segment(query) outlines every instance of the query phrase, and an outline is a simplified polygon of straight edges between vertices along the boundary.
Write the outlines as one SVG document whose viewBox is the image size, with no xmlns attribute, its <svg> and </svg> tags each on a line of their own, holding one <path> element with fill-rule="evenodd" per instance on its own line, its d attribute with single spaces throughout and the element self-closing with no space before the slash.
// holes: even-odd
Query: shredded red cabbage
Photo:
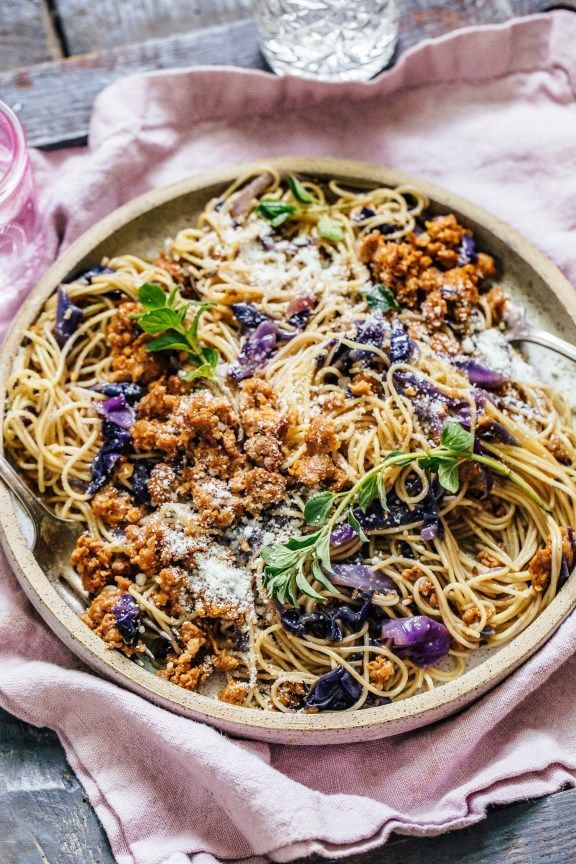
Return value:
<svg viewBox="0 0 576 864">
<path fill-rule="evenodd" d="M 266 363 L 276 352 L 278 330 L 275 322 L 266 320 L 244 338 L 239 355 L 228 370 L 228 377 L 235 381 L 240 381 L 253 376 L 258 371 L 264 367 Z"/>
<path fill-rule="evenodd" d="M 362 595 L 363 602 L 361 607 L 354 607 L 348 604 L 343 604 L 330 608 L 319 608 L 313 613 L 302 613 L 297 607 L 284 608 L 279 606 L 279 612 L 282 624 L 286 630 L 298 636 L 309 635 L 332 642 L 342 642 L 344 635 L 341 625 L 347 625 L 354 633 L 362 627 L 368 616 L 372 600 L 373 590 Z"/>
<path fill-rule="evenodd" d="M 127 593 L 122 595 L 117 602 L 112 608 L 112 612 L 116 619 L 116 626 L 120 633 L 125 643 L 131 645 L 137 641 L 138 631 L 139 607 L 131 595 Z"/>
<path fill-rule="evenodd" d="M 108 397 L 123 396 L 126 401 L 129 405 L 133 406 L 141 399 L 144 394 L 144 389 L 141 385 L 127 381 L 125 382 L 108 382 L 95 385 L 93 389 L 98 392 Z"/>
<path fill-rule="evenodd" d="M 469 235 L 464 235 L 460 246 L 458 260 L 457 262 L 460 267 L 467 264 L 476 263 L 478 258 L 474 238 Z"/>
<path fill-rule="evenodd" d="M 450 643 L 450 636 L 446 627 L 441 623 L 425 615 L 389 620 L 383 623 L 381 627 L 381 638 L 385 640 L 390 639 L 392 643 L 392 649 L 399 657 L 411 660 L 416 665 L 423 668 L 436 664 L 445 658 L 448 654 Z"/>
<path fill-rule="evenodd" d="M 341 523 L 330 533 L 330 546 L 340 546 L 350 542 L 358 537 L 357 532 L 347 523 Z"/>
<path fill-rule="evenodd" d="M 121 427 L 109 420 L 105 420 L 102 424 L 102 433 L 104 442 L 92 464 L 92 480 L 87 489 L 87 494 L 92 495 L 101 487 L 112 473 L 122 454 L 126 452 L 131 445 L 131 438 L 130 431 Z"/>
<path fill-rule="evenodd" d="M 365 512 L 359 507 L 354 508 L 353 513 L 363 529 L 367 532 L 389 528 L 398 528 L 409 524 L 422 523 L 422 540 L 429 541 L 441 535 L 441 524 L 438 514 L 438 508 L 444 494 L 443 490 L 436 477 L 432 477 L 428 491 L 424 499 L 416 504 L 412 509 L 393 491 L 388 496 L 388 509 L 384 511 L 379 501 L 374 501 Z M 421 489 L 420 481 L 417 475 L 411 474 L 405 483 L 407 492 L 411 495 L 416 495 Z"/>
<path fill-rule="evenodd" d="M 457 367 L 465 371 L 471 384 L 481 387 L 487 390 L 492 390 L 497 389 L 507 382 L 507 378 L 499 373 L 484 366 L 472 359 L 458 360 L 453 362 Z"/>
<path fill-rule="evenodd" d="M 116 271 L 112 268 L 100 265 L 96 265 L 83 273 L 82 276 L 89 284 L 92 284 L 92 281 L 95 276 L 110 273 L 115 273 Z"/>
<path fill-rule="evenodd" d="M 410 399 L 418 419 L 435 433 L 440 434 L 446 423 L 447 419 L 452 419 L 470 429 L 471 417 L 469 401 L 450 397 L 438 389 L 435 385 L 420 374 L 406 370 L 401 369 L 395 371 L 393 375 L 395 387 L 401 395 L 405 395 Z M 473 389 L 472 394 L 479 408 L 484 404 L 485 398 L 481 392 Z M 446 416 L 448 410 L 450 417 Z M 415 390 L 417 395 L 412 395 Z"/>
<path fill-rule="evenodd" d="M 513 446 L 520 446 L 520 442 L 499 422 L 489 418 L 476 428 L 476 439 L 490 443 L 498 443 L 507 444 Z"/>
<path fill-rule="evenodd" d="M 245 302 L 235 303 L 230 305 L 230 309 L 232 310 L 237 321 L 243 325 L 243 328 L 255 328 L 264 322 L 272 320 L 268 316 L 261 312 L 254 304 Z"/>
<path fill-rule="evenodd" d="M 334 585 L 347 587 L 364 591 L 371 591 L 386 594 L 397 589 L 392 579 L 386 575 L 374 570 L 367 565 L 359 564 L 345 564 L 334 564 L 332 568 L 332 572 L 326 572 L 327 577 Z"/>
<path fill-rule="evenodd" d="M 404 363 L 408 361 L 414 344 L 408 335 L 404 326 L 397 317 L 392 323 L 390 339 L 390 357 L 391 363 Z"/>
<path fill-rule="evenodd" d="M 57 343 L 62 348 L 75 332 L 82 321 L 84 316 L 82 309 L 72 303 L 66 289 L 63 285 L 59 285 L 57 291 L 57 300 L 56 319 L 54 331 Z"/>
<path fill-rule="evenodd" d="M 363 686 L 346 670 L 341 666 L 337 666 L 329 672 L 319 677 L 308 693 L 305 704 L 309 708 L 316 707 L 319 711 L 328 710 L 344 710 L 352 706 L 361 697 Z"/>
<path fill-rule="evenodd" d="M 135 421 L 135 414 L 134 410 L 128 403 L 124 395 L 122 394 L 107 399 L 101 402 L 96 406 L 99 413 L 107 420 L 124 429 L 130 429 L 133 425 Z"/>
</svg>

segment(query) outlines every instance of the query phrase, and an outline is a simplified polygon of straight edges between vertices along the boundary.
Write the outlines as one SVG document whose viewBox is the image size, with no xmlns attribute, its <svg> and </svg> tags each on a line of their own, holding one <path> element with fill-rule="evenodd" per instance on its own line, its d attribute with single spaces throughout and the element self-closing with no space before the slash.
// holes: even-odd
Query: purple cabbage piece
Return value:
<svg viewBox="0 0 576 864">
<path fill-rule="evenodd" d="M 115 273 L 116 271 L 112 268 L 101 265 L 97 265 L 82 274 L 82 278 L 83 278 L 90 284 L 92 284 L 92 281 L 95 276 L 110 273 Z"/>
<path fill-rule="evenodd" d="M 430 483 L 428 491 L 423 500 L 418 502 L 412 509 L 392 491 L 388 496 L 388 510 L 384 511 L 379 501 L 374 501 L 364 513 L 359 506 L 353 509 L 353 513 L 363 529 L 367 531 L 372 531 L 393 528 L 399 528 L 405 525 L 422 522 L 422 539 L 429 541 L 441 535 L 441 525 L 438 513 L 438 508 L 444 494 L 443 490 L 435 476 Z M 420 490 L 420 482 L 417 475 L 410 475 L 405 485 L 408 493 L 415 496 Z"/>
<path fill-rule="evenodd" d="M 474 238 L 470 235 L 464 235 L 460 246 L 457 264 L 461 266 L 472 263 L 476 263 L 478 258 Z"/>
<path fill-rule="evenodd" d="M 327 577 L 334 585 L 347 587 L 364 591 L 371 591 L 379 593 L 386 594 L 397 589 L 392 579 L 386 575 L 374 570 L 367 565 L 359 564 L 345 564 L 334 564 L 332 568 L 332 572 L 326 572 Z"/>
<path fill-rule="evenodd" d="M 82 309 L 72 303 L 66 289 L 63 285 L 59 285 L 57 291 L 57 304 L 55 328 L 54 331 L 56 340 L 59 346 L 63 348 L 67 341 L 73 336 L 84 317 Z"/>
<path fill-rule="evenodd" d="M 507 444 L 513 446 L 520 446 L 520 442 L 499 422 L 493 419 L 489 419 L 476 429 L 476 439 L 490 443 L 498 443 Z"/>
<path fill-rule="evenodd" d="M 101 402 L 96 406 L 98 411 L 106 420 L 111 422 L 124 429 L 130 429 L 133 425 L 135 421 L 135 414 L 134 410 L 127 402 L 123 394 L 111 397 Z"/>
<path fill-rule="evenodd" d="M 105 420 L 102 424 L 102 433 L 104 442 L 92 464 L 92 479 L 87 489 L 87 494 L 92 495 L 102 487 L 113 471 L 122 454 L 128 450 L 131 444 L 131 438 L 130 431 L 121 427 L 109 420 Z"/>
<path fill-rule="evenodd" d="M 125 382 L 107 382 L 96 385 L 93 389 L 98 392 L 108 397 L 123 396 L 127 403 L 132 406 L 141 399 L 144 394 L 144 389 L 141 385 L 127 381 Z"/>
<path fill-rule="evenodd" d="M 131 595 L 127 593 L 121 596 L 111 610 L 116 619 L 116 626 L 126 644 L 132 645 L 138 640 L 138 630 L 139 608 L 137 604 Z"/>
<path fill-rule="evenodd" d="M 268 360 L 276 352 L 277 338 L 277 324 L 268 320 L 263 322 L 253 331 L 246 336 L 243 342 L 238 356 L 228 371 L 228 377 L 235 381 L 240 381 L 253 376 L 258 371 L 263 368 Z"/>
<path fill-rule="evenodd" d="M 385 640 L 390 639 L 392 643 L 392 649 L 399 657 L 410 660 L 416 665 L 423 668 L 436 664 L 445 658 L 448 654 L 450 643 L 450 636 L 446 627 L 441 623 L 425 615 L 389 620 L 383 623 L 381 627 L 381 638 Z"/>
<path fill-rule="evenodd" d="M 259 310 L 254 304 L 245 302 L 237 303 L 229 305 L 237 321 L 243 325 L 243 328 L 255 328 L 266 321 L 272 320 Z"/>
<path fill-rule="evenodd" d="M 395 387 L 401 395 L 405 395 L 410 399 L 419 420 L 439 436 L 448 419 L 454 420 L 469 428 L 471 423 L 470 405 L 466 400 L 450 397 L 438 389 L 434 384 L 418 373 L 400 369 L 394 372 L 393 376 Z M 484 401 L 480 391 L 472 391 L 476 401 Z M 415 395 L 408 391 L 415 390 Z"/>
<path fill-rule="evenodd" d="M 132 493 L 137 503 L 151 506 L 151 499 L 148 484 L 153 467 L 156 464 L 154 460 L 146 459 L 138 459 L 133 464 L 133 471 L 130 480 L 132 488 Z"/>
<path fill-rule="evenodd" d="M 301 330 L 306 326 L 307 322 L 311 315 L 311 309 L 304 309 L 294 314 L 288 319 L 288 323 L 296 329 Z"/>
<path fill-rule="evenodd" d="M 352 341 L 377 348 L 381 348 L 384 338 L 386 326 L 385 320 L 379 312 L 364 320 L 356 323 L 356 333 L 348 336 Z M 355 348 L 354 350 L 341 342 L 334 352 L 329 363 L 345 373 L 349 372 L 351 366 L 358 361 L 367 367 L 375 356 L 373 351 Z M 325 347 L 330 348 L 335 342 L 331 342 Z"/>
<path fill-rule="evenodd" d="M 392 323 L 390 339 L 390 359 L 392 364 L 408 362 L 413 346 L 412 341 L 408 335 L 404 326 L 397 317 Z"/>
<path fill-rule="evenodd" d="M 344 634 L 340 625 L 344 624 L 348 626 L 355 632 L 361 628 L 368 617 L 372 600 L 373 590 L 362 595 L 363 602 L 361 607 L 354 607 L 348 604 L 343 604 L 330 608 L 319 608 L 315 612 L 302 614 L 298 608 L 293 607 L 287 608 L 279 607 L 279 612 L 282 624 L 286 630 L 297 636 L 309 635 L 332 642 L 339 642 L 343 640 Z"/>
<path fill-rule="evenodd" d="M 466 372 L 471 384 L 476 385 L 487 390 L 492 390 L 497 389 L 507 382 L 507 378 L 501 374 L 484 366 L 472 359 L 460 360 L 455 361 L 455 365 L 460 369 Z"/>
<path fill-rule="evenodd" d="M 386 324 L 382 314 L 375 314 L 363 321 L 358 323 L 356 335 L 353 337 L 353 341 L 367 345 L 371 345 L 377 348 L 381 348 L 384 337 Z M 350 353 L 352 361 L 370 361 L 373 357 L 373 352 L 368 350 L 352 349 Z"/>
<path fill-rule="evenodd" d="M 484 488 L 484 493 L 483 497 L 487 498 L 490 494 L 493 488 L 494 482 L 494 476 L 492 470 L 487 466 L 480 463 L 476 463 L 477 468 L 479 469 L 482 477 Z M 473 445 L 473 452 L 478 455 L 484 455 L 485 453 L 480 441 L 476 436 Z"/>
<path fill-rule="evenodd" d="M 348 543 L 357 538 L 357 532 L 347 523 L 341 523 L 330 533 L 330 546 L 341 546 Z"/>
<path fill-rule="evenodd" d="M 329 672 L 319 677 L 307 695 L 305 704 L 307 708 L 315 708 L 320 711 L 327 710 L 344 710 L 350 707 L 360 698 L 363 689 L 361 684 L 341 666 L 337 666 Z"/>
</svg>

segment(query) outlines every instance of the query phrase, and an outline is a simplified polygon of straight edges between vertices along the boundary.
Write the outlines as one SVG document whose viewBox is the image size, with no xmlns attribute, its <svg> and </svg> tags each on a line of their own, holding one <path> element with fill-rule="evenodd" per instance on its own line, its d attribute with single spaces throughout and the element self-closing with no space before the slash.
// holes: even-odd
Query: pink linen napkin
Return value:
<svg viewBox="0 0 576 864">
<path fill-rule="evenodd" d="M 542 650 L 510 678 L 468 710 L 433 727 L 378 742 L 344 746 L 293 748 L 235 741 L 199 723 L 177 717 L 100 678 L 81 665 L 34 614 L 4 561 L 0 573 L 0 705 L 26 721 L 55 729 L 110 838 L 120 864 L 185 864 L 268 855 L 278 862 L 313 853 L 334 857 L 369 849 L 385 841 L 393 829 L 407 834 L 434 834 L 481 819 L 488 805 L 549 793 L 576 781 L 576 734 L 572 696 L 576 686 L 576 616 L 572 615 Z M 576 282 L 572 232 L 576 224 L 576 15 L 558 12 L 493 27 L 470 29 L 422 45 L 405 55 L 397 66 L 369 84 L 328 85 L 238 70 L 201 69 L 155 73 L 121 80 L 99 96 L 93 117 L 89 149 L 34 156 L 35 168 L 50 229 L 48 244 L 53 255 L 102 215 L 142 191 L 221 164 L 280 155 L 326 155 L 359 159 L 396 167 L 443 184 L 482 205 L 519 228 Z M 2 298 L 0 312 L 5 325 L 15 298 Z"/>
</svg>

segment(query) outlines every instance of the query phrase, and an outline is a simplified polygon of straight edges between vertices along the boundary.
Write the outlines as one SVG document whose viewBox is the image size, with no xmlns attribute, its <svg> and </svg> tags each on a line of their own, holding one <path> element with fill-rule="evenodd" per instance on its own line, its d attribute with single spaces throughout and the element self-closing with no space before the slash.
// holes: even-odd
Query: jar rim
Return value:
<svg viewBox="0 0 576 864">
<path fill-rule="evenodd" d="M 6 201 L 19 185 L 25 172 L 27 161 L 26 143 L 23 129 L 17 116 L 9 106 L 0 101 L 0 113 L 8 122 L 8 133 L 12 150 L 12 158 L 4 175 L 0 177 L 0 203 Z"/>
</svg>

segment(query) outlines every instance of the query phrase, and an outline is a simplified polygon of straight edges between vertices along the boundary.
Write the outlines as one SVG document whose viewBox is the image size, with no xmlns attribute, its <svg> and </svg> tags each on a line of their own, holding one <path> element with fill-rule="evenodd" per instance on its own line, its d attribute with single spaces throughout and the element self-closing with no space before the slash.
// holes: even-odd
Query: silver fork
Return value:
<svg viewBox="0 0 576 864">
<path fill-rule="evenodd" d="M 505 309 L 504 320 L 507 328 L 503 333 L 508 342 L 514 342 L 523 341 L 537 344 L 550 349 L 576 362 L 576 347 L 565 340 L 539 328 L 533 327 L 527 319 L 527 311 L 525 307 L 512 301 L 508 300 Z"/>
<path fill-rule="evenodd" d="M 0 478 L 10 491 L 14 493 L 29 515 L 34 527 L 35 537 L 31 548 L 35 557 L 43 571 L 55 582 L 70 568 L 70 557 L 79 537 L 85 530 L 79 523 L 55 516 L 42 504 L 3 455 L 0 455 Z"/>
</svg>

